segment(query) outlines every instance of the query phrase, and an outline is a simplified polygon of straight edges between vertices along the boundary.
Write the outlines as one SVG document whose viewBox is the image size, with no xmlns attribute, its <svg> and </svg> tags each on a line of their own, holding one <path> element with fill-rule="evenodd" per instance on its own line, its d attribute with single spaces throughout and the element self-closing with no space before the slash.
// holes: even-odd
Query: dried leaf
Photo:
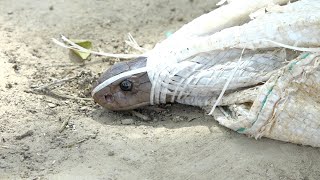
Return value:
<svg viewBox="0 0 320 180">
<path fill-rule="evenodd" d="M 87 40 L 72 40 L 74 43 L 86 49 L 91 49 L 92 47 L 92 42 Z M 91 54 L 92 53 L 84 52 L 83 52 L 71 49 L 73 50 L 70 50 L 82 59 L 85 60 L 89 59 L 88 58 Z"/>
</svg>

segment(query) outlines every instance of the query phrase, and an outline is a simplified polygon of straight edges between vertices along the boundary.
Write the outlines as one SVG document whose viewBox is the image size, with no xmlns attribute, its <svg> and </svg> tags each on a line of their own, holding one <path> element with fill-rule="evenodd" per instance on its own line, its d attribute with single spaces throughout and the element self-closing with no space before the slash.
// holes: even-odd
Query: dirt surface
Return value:
<svg viewBox="0 0 320 180">
<path fill-rule="evenodd" d="M 151 117 L 151 121 L 144 121 L 128 113 L 119 113 L 105 110 L 93 103 L 90 97 L 92 83 L 109 65 L 108 59 L 100 57 L 92 57 L 90 61 L 84 63 L 71 61 L 68 51 L 52 43 L 51 37 L 57 38 L 61 33 L 71 38 L 92 40 L 96 49 L 100 48 L 106 52 L 122 53 L 133 52 L 124 42 L 127 33 L 131 32 L 137 41 L 146 48 L 150 48 L 157 42 L 165 38 L 165 34 L 173 31 L 194 18 L 215 8 L 215 2 L 208 0 L 130 0 L 94 0 L 88 1 L 66 0 L 22 0 L 18 1 L 0 0 L 0 156 L 0 179 L 320 179 L 320 152 L 318 148 L 296 145 L 267 139 L 255 140 L 222 127 L 200 109 L 179 105 L 168 105 L 140 110 L 144 115 Z M 71 76 L 72 80 L 50 88 L 44 92 L 35 92 L 34 89 Z"/>
</svg>

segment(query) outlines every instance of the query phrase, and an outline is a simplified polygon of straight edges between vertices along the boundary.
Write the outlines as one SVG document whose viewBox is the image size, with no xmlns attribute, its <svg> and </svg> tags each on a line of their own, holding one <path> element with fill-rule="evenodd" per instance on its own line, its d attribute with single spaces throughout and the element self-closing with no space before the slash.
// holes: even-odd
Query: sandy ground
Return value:
<svg viewBox="0 0 320 180">
<path fill-rule="evenodd" d="M 215 2 L 208 0 L 130 0 L 91 0 L 87 1 L 71 0 L 0 0 L 0 179 L 320 179 L 320 149 L 265 139 L 255 140 L 222 127 L 200 109 L 178 105 L 169 105 L 141 110 L 142 113 L 152 117 L 151 121 L 145 122 L 129 113 L 118 113 L 105 110 L 92 102 L 81 98 L 89 98 L 92 84 L 99 74 L 110 66 L 106 59 L 99 57 L 92 57 L 91 61 L 84 63 L 70 61 L 68 51 L 53 44 L 50 39 L 62 33 L 74 39 L 88 39 L 93 41 L 95 48 L 100 48 L 106 52 L 133 52 L 124 43 L 126 34 L 130 32 L 143 47 L 151 47 L 158 41 L 165 38 L 165 34 L 175 30 L 185 23 L 198 16 L 215 8 Z M 45 93 L 36 93 L 31 90 L 54 81 L 76 75 L 80 75 L 71 81 L 55 87 Z M 67 126 L 61 133 L 59 130 L 65 120 L 70 120 Z M 60 96 L 75 96 L 78 99 L 67 99 Z M 129 118 L 133 119 L 132 123 L 123 120 Z"/>
</svg>

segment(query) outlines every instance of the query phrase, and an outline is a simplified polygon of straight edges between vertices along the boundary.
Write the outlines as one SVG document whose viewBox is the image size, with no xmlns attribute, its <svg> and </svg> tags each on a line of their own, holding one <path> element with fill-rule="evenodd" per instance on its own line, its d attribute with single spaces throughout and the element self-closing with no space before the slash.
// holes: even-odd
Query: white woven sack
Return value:
<svg viewBox="0 0 320 180">
<path fill-rule="evenodd" d="M 257 94 L 251 108 L 247 105 L 234 103 L 233 108 L 228 108 L 232 113 L 227 113 L 221 108 L 215 110 L 214 115 L 215 119 L 221 124 L 240 133 L 243 133 L 256 138 L 265 137 L 305 145 L 310 145 L 316 147 L 320 147 L 320 96 L 318 92 L 320 92 L 320 71 L 319 67 L 320 53 L 305 53 L 297 58 L 272 76 L 266 83 L 252 94 Z M 242 96 L 241 93 L 249 93 L 244 91 L 230 96 Z"/>
</svg>

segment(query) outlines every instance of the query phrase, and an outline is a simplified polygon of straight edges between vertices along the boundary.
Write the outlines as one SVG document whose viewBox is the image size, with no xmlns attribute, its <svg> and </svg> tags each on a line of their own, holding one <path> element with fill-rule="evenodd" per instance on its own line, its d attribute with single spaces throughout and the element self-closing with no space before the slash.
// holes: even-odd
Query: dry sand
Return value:
<svg viewBox="0 0 320 180">
<path fill-rule="evenodd" d="M 215 8 L 215 2 L 208 0 L 116 0 L 91 0 L 87 1 L 71 0 L 0 0 L 0 179 L 176 179 L 320 179 L 320 149 L 265 139 L 255 140 L 222 127 L 211 117 L 205 115 L 203 111 L 197 108 L 179 105 L 169 105 L 140 111 L 153 118 L 151 122 L 144 122 L 128 113 L 117 113 L 102 109 L 91 100 L 75 99 L 62 99 L 58 94 L 89 98 L 92 82 L 102 72 L 110 66 L 106 59 L 99 57 L 92 57 L 91 61 L 84 64 L 71 62 L 67 51 L 50 42 L 52 37 L 57 38 L 61 33 L 75 39 L 88 39 L 93 41 L 95 47 L 107 52 L 133 52 L 124 42 L 127 33 L 131 32 L 138 42 L 145 47 L 150 48 L 157 42 L 165 38 L 165 34 L 175 30 L 185 23 L 202 14 Z M 35 87 L 68 77 L 74 76 L 82 72 L 80 77 L 56 87 L 50 93 L 40 94 L 30 92 L 31 87 Z M 60 134 L 59 130 L 63 122 L 69 119 L 68 126 Z M 129 118 L 134 119 L 126 122 L 122 120 Z M 125 125 L 121 123 L 134 123 Z"/>
</svg>

